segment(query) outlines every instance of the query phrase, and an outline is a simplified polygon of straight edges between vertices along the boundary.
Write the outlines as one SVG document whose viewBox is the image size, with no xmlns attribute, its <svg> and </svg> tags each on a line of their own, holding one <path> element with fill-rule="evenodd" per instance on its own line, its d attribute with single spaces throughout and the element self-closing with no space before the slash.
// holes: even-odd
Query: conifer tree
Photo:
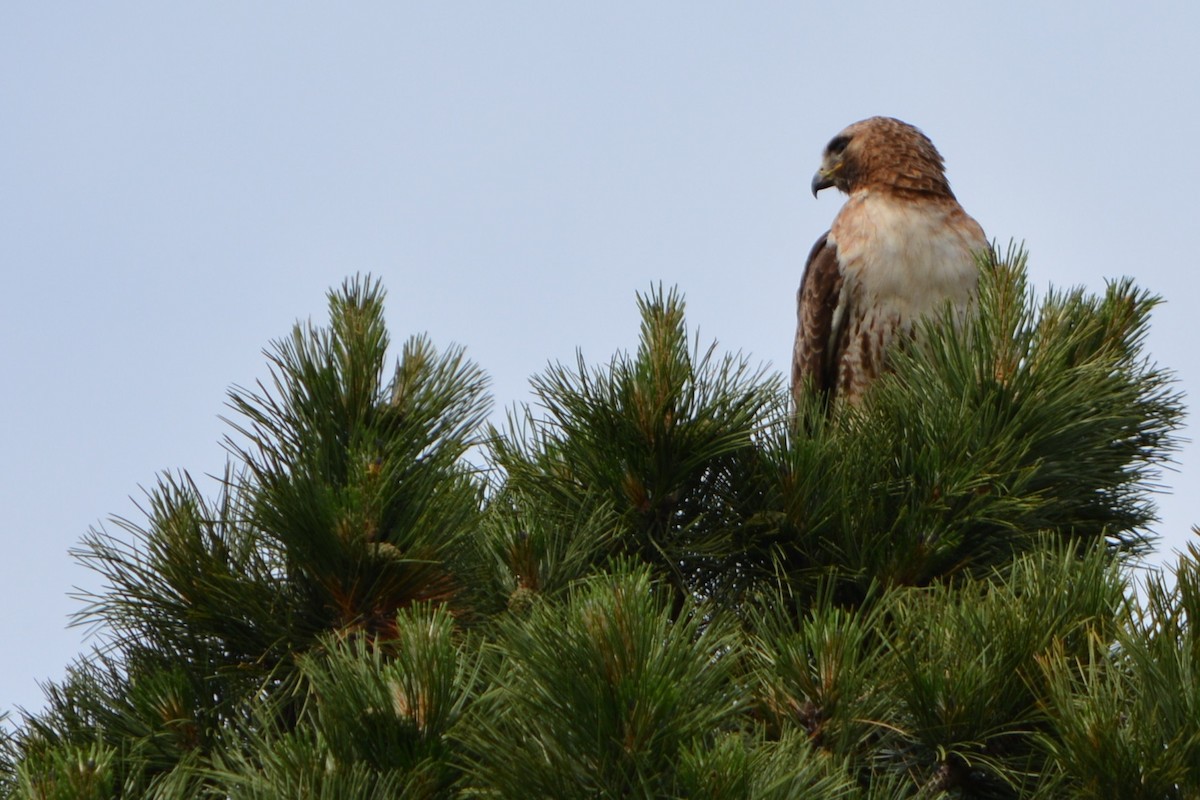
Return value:
<svg viewBox="0 0 1200 800">
<path fill-rule="evenodd" d="M 1019 250 L 985 261 L 977 311 L 965 324 L 934 317 L 858 407 L 789 406 L 779 376 L 689 339 L 681 295 L 657 287 L 640 298 L 641 344 L 601 365 L 554 365 L 532 380 L 536 402 L 489 427 L 485 376 L 455 348 L 439 351 L 423 337 L 410 338 L 391 367 L 380 283 L 356 277 L 331 294 L 329 326 L 300 325 L 268 351 L 271 379 L 230 393 L 229 465 L 213 498 L 184 473 L 163 476 L 144 502 L 144 518 L 89 532 L 75 554 L 106 582 L 78 614 L 97 644 L 0 743 L 0 798 L 642 797 L 647 798 L 1186 798 L 1200 796 L 1200 547 L 1180 557 L 1172 582 L 1153 574 L 1140 594 L 1133 591 L 1138 560 L 1149 551 L 1154 475 L 1171 454 L 1182 401 L 1142 349 L 1154 297 L 1121 280 L 1099 297 L 1072 290 L 1033 300 Z"/>
</svg>

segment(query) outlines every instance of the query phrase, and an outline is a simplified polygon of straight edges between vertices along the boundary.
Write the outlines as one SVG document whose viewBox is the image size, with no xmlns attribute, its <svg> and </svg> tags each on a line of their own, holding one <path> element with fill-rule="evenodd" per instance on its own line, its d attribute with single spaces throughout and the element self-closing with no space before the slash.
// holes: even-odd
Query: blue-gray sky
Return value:
<svg viewBox="0 0 1200 800">
<path fill-rule="evenodd" d="M 16 1 L 0 5 L 0 258 L 6 290 L 0 329 L 3 531 L 0 708 L 41 706 L 37 680 L 54 679 L 87 644 L 66 619 L 79 605 L 67 592 L 97 582 L 66 554 L 88 528 L 113 514 L 139 518 L 134 503 L 162 470 L 221 471 L 225 389 L 266 375 L 261 349 L 301 317 L 324 321 L 326 291 L 357 271 L 377 274 L 389 291 L 388 320 L 396 340 L 426 330 L 439 346 L 457 342 L 490 374 L 498 408 L 526 400 L 528 377 L 576 352 L 598 362 L 637 340 L 635 293 L 661 281 L 685 292 L 693 331 L 784 370 L 794 329 L 794 294 L 808 249 L 841 205 L 834 192 L 813 201 L 807 186 L 825 142 L 846 124 L 875 113 L 897 116 L 924 128 L 943 152 L 957 196 L 994 239 L 1026 241 L 1036 285 L 1103 287 L 1105 278 L 1127 275 L 1168 299 L 1155 316 L 1148 349 L 1194 396 L 1200 383 L 1195 232 L 1199 170 L 1200 6 L 1187 2 L 841 3 L 69 3 Z M 1200 514 L 1200 448 L 1188 446 L 1161 499 L 1163 550 L 1181 547 Z"/>
</svg>

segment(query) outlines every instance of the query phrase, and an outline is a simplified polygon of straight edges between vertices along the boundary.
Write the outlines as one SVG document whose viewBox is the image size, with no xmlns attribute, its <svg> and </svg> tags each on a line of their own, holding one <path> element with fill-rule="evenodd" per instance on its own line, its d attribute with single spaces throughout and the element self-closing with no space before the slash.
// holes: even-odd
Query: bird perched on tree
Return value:
<svg viewBox="0 0 1200 800">
<path fill-rule="evenodd" d="M 856 403 L 873 380 L 886 368 L 886 352 L 891 343 L 908 334 L 920 316 L 941 310 L 947 302 L 959 312 L 970 306 L 978 283 L 977 252 L 989 250 L 982 228 L 961 208 L 946 179 L 943 159 L 931 141 L 920 130 L 895 118 L 873 117 L 850 125 L 829 142 L 812 183 L 814 198 L 821 189 L 835 187 L 849 196 L 829 230 L 816 242 L 808 258 L 798 294 L 798 323 L 792 373 L 792 389 L 797 405 L 807 382 L 833 400 Z"/>
</svg>

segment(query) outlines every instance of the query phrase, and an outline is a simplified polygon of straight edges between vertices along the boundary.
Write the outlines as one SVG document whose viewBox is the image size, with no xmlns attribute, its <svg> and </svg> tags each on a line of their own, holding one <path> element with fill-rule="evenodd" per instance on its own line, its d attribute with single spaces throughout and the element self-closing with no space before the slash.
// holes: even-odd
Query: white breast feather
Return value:
<svg viewBox="0 0 1200 800">
<path fill-rule="evenodd" d="M 974 253 L 988 246 L 980 228 L 953 203 L 911 203 L 864 193 L 851 198 L 833 226 L 829 240 L 836 244 L 844 281 L 834 313 L 830 347 L 843 340 L 846 345 L 837 368 L 840 390 L 852 403 L 880 369 L 884 353 L 897 333 L 908 332 L 919 317 L 940 311 L 947 302 L 960 312 L 967 310 L 978 284 L 978 269 Z"/>
<path fill-rule="evenodd" d="M 979 274 L 973 251 L 986 247 L 986 240 L 965 235 L 961 226 L 949 224 L 948 216 L 956 211 L 956 207 L 902 202 L 869 194 L 849 200 L 859 205 L 854 214 L 842 217 L 842 222 L 852 221 L 853 229 L 846 224 L 835 226 L 836 242 L 844 276 L 843 298 L 851 298 L 859 310 L 878 309 L 899 320 L 902 328 L 908 328 L 917 317 L 938 311 L 948 299 L 955 308 L 965 307 L 975 291 Z"/>
</svg>

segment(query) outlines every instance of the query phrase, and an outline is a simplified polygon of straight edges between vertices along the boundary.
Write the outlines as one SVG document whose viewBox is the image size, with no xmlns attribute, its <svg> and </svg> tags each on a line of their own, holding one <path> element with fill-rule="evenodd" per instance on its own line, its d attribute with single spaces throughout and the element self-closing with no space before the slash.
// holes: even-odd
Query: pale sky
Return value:
<svg viewBox="0 0 1200 800">
<path fill-rule="evenodd" d="M 842 203 L 834 191 L 813 200 L 808 185 L 825 143 L 847 123 L 879 113 L 922 127 L 941 149 L 957 197 L 993 239 L 1026 241 L 1035 285 L 1103 287 L 1105 279 L 1127 275 L 1167 300 L 1153 319 L 1148 354 L 1177 373 L 1182 390 L 1200 397 L 1200 326 L 1195 239 L 1200 168 L 1200 5 L 1193 3 L 693 3 L 66 3 L 13 1 L 0 4 L 0 256 L 7 293 L 0 325 L 3 529 L 0 710 L 43 705 L 37 681 L 61 678 L 66 664 L 89 647 L 80 628 L 67 628 L 72 587 L 98 584 L 66 554 L 88 529 L 114 515 L 141 519 L 135 503 L 163 470 L 220 473 L 226 389 L 266 376 L 262 348 L 301 318 L 325 322 L 325 292 L 358 271 L 383 278 L 394 341 L 427 331 L 438 346 L 459 343 L 491 376 L 498 411 L 528 398 L 528 378 L 580 349 L 593 364 L 637 343 L 635 293 L 661 281 L 686 293 L 691 330 L 782 372 L 787 367 L 795 322 L 794 296 L 806 254 Z M 1200 446 L 1188 445 L 1160 500 L 1162 551 L 1181 548 L 1200 517 Z"/>
</svg>

